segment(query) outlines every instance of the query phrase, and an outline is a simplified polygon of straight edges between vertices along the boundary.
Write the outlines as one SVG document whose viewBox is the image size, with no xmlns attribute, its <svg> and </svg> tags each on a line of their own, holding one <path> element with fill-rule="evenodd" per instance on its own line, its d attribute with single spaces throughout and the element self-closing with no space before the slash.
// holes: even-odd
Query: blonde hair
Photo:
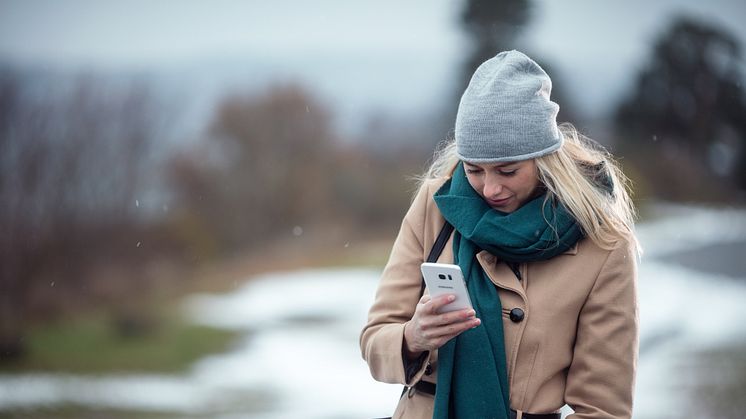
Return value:
<svg viewBox="0 0 746 419">
<path fill-rule="evenodd" d="M 540 181 L 546 189 L 545 202 L 560 202 L 574 218 L 588 237 L 601 248 L 611 250 L 622 240 L 630 241 L 640 250 L 639 244 L 634 235 L 634 223 L 636 213 L 628 191 L 630 183 L 613 158 L 604 148 L 591 139 L 581 134 L 569 122 L 558 126 L 564 138 L 564 142 L 558 151 L 535 159 Z M 459 161 L 454 140 L 450 139 L 442 143 L 437 150 L 429 168 L 423 176 L 419 177 L 420 182 L 430 179 L 451 177 Z"/>
</svg>

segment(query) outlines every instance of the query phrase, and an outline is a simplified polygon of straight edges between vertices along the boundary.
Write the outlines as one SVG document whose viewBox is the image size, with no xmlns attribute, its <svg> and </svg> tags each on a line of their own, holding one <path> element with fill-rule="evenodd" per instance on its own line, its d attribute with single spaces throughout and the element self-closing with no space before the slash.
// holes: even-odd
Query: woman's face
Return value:
<svg viewBox="0 0 746 419">
<path fill-rule="evenodd" d="M 475 191 L 494 209 L 507 213 L 515 211 L 534 196 L 539 185 L 538 170 L 535 161 L 532 159 L 516 162 L 481 164 L 464 162 L 464 167 L 468 181 Z"/>
</svg>

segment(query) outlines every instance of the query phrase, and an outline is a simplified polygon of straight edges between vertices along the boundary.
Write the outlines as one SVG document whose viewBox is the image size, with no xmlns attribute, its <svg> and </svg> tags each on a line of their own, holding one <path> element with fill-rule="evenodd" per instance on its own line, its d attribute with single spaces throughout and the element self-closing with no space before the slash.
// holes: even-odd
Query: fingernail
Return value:
<svg viewBox="0 0 746 419">
<path fill-rule="evenodd" d="M 467 312 L 467 316 L 470 317 L 474 316 L 475 315 L 475 311 L 473 310 L 471 310 Z"/>
<path fill-rule="evenodd" d="M 450 302 L 454 301 L 456 297 L 453 295 L 449 295 L 448 297 L 448 301 Z"/>
</svg>

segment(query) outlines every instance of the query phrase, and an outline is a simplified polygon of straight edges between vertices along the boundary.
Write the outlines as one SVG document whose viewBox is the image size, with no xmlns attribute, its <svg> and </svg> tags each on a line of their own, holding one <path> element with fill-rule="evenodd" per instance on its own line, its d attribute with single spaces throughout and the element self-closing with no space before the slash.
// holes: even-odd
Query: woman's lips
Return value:
<svg viewBox="0 0 746 419">
<path fill-rule="evenodd" d="M 487 199 L 488 204 L 493 207 L 500 207 L 505 205 L 510 201 L 511 197 L 505 197 L 507 198 L 499 199 Z"/>
</svg>

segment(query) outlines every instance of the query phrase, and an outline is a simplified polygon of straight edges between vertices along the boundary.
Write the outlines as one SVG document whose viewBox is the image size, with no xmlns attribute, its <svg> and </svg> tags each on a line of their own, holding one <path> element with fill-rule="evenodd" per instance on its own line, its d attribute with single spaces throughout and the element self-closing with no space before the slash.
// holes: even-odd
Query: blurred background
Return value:
<svg viewBox="0 0 746 419">
<path fill-rule="evenodd" d="M 615 153 L 631 180 L 640 214 L 638 230 L 645 252 L 640 265 L 642 333 L 635 418 L 741 418 L 746 407 L 746 154 L 746 3 L 734 0 L 592 1 L 507 0 L 319 1 L 185 1 L 0 0 L 0 418 L 288 418 L 352 418 L 390 415 L 401 388 L 372 381 L 356 343 L 380 273 L 416 184 L 411 177 L 424 171 L 436 144 L 451 135 L 458 101 L 476 65 L 505 49 L 520 49 L 542 64 L 554 81 L 553 99 L 561 105 L 559 122 L 568 121 Z"/>
</svg>

